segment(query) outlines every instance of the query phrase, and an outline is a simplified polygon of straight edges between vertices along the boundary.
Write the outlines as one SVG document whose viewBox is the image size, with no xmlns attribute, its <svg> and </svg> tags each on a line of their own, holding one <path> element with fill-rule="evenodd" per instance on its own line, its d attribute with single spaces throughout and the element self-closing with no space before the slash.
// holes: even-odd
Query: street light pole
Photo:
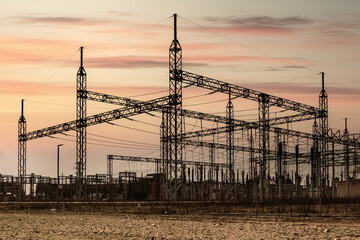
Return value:
<svg viewBox="0 0 360 240">
<path fill-rule="evenodd" d="M 59 144 L 58 146 L 57 144 L 57 181 L 58 187 L 60 182 L 59 179 L 59 150 L 60 146 L 63 146 L 63 144 Z"/>
</svg>

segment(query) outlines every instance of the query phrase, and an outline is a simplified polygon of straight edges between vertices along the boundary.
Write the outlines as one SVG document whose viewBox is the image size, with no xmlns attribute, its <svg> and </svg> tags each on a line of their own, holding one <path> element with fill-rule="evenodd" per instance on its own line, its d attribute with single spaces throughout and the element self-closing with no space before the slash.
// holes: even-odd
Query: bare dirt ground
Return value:
<svg viewBox="0 0 360 240">
<path fill-rule="evenodd" d="M 21 210 L 12 211 L 0 211 L 0 239 L 265 239 L 360 239 L 360 218 L 307 217 L 294 217 L 264 216 L 256 217 L 233 215 L 185 215 L 155 214 L 148 215 L 138 214 L 103 213 L 58 211 L 54 210 Z"/>
</svg>

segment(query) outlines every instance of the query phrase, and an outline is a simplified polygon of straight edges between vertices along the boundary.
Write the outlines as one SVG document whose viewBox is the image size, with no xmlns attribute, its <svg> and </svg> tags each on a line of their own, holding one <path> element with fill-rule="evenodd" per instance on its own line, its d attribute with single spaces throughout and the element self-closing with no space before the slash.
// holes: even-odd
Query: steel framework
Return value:
<svg viewBox="0 0 360 240">
<path fill-rule="evenodd" d="M 322 89 L 319 96 L 319 108 L 235 85 L 182 70 L 182 49 L 177 36 L 177 15 L 174 13 L 174 38 L 169 49 L 169 95 L 148 101 L 142 101 L 95 92 L 87 91 L 87 77 L 83 62 L 83 47 L 80 48 L 80 66 L 77 73 L 76 88 L 77 93 L 76 102 L 76 120 L 30 132 L 26 131 L 26 122 L 23 112 L 23 100 L 21 114 L 18 124 L 18 173 L 21 189 L 18 195 L 19 200 L 23 200 L 25 191 L 24 177 L 26 176 L 26 141 L 74 130 L 76 131 L 76 184 L 78 201 L 86 200 L 86 129 L 90 126 L 153 111 L 161 112 L 162 116 L 160 128 L 160 158 L 142 158 L 108 155 L 108 175 L 112 170 L 112 160 L 142 161 L 156 163 L 156 172 L 164 175 L 165 179 L 164 183 L 161 187 L 163 199 L 170 200 L 177 200 L 180 195 L 182 196 L 185 179 L 185 165 L 193 165 L 204 164 L 210 168 L 209 174 L 213 176 L 216 167 L 227 167 L 226 182 L 235 183 L 235 151 L 248 152 L 250 178 L 254 185 L 255 196 L 257 196 L 257 180 L 260 184 L 259 195 L 261 201 L 270 196 L 269 188 L 265 189 L 265 183 L 270 181 L 272 173 L 280 177 L 279 190 L 279 198 L 282 193 L 282 177 L 288 165 L 295 165 L 296 186 L 300 183 L 299 174 L 299 164 L 310 164 L 311 194 L 317 194 L 318 198 L 327 197 L 327 182 L 329 175 L 329 168 L 332 167 L 332 184 L 334 189 L 335 166 L 346 165 L 346 182 L 350 180 L 350 165 L 357 165 L 357 149 L 360 145 L 360 134 L 349 134 L 346 126 L 344 131 L 330 129 L 328 125 L 328 98 L 324 85 L 324 73 L 322 73 Z M 195 86 L 217 92 L 228 94 L 229 98 L 226 107 L 226 116 L 222 116 L 182 109 L 182 88 L 183 84 L 187 86 Z M 232 99 L 240 97 L 258 103 L 258 121 L 251 122 L 235 119 Z M 183 157 L 183 150 L 186 145 L 209 148 L 209 162 L 185 161 Z M 125 106 L 120 108 L 91 116 L 87 116 L 87 100 L 95 101 Z M 312 134 L 275 126 L 308 120 L 314 120 Z M 289 135 L 301 139 L 305 139 L 312 144 L 311 150 L 300 153 L 299 144 L 296 144 L 295 152 L 291 152 L 288 140 Z M 185 132 L 185 117 L 201 120 L 201 130 Z M 196 137 L 214 136 L 225 132 L 226 143 L 212 142 L 191 140 Z M 296 112 L 296 114 L 287 116 L 270 118 L 270 107 L 277 107 Z M 235 134 L 242 133 L 242 129 L 250 131 L 250 136 L 247 144 L 234 144 Z M 226 164 L 216 162 L 215 149 L 226 149 Z M 221 127 L 202 129 L 202 120 L 225 124 Z M 232 195 L 231 199 L 236 196 L 231 187 L 228 194 Z M 334 149 L 339 145 L 343 146 L 341 150 Z M 275 142 L 271 144 L 270 137 L 274 137 Z M 332 143 L 332 151 L 329 150 L 329 143 Z"/>
</svg>

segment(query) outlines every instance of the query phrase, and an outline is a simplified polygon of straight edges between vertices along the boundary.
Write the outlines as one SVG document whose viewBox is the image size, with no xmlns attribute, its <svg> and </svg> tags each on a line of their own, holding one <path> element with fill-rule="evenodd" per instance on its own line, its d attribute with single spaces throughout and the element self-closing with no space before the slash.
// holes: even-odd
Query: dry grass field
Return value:
<svg viewBox="0 0 360 240">
<path fill-rule="evenodd" d="M 321 217 L 298 217 L 262 216 L 221 215 L 199 214 L 194 215 L 186 214 L 134 214 L 87 212 L 62 211 L 54 210 L 1 210 L 0 215 L 0 239 L 101 239 L 360 239 L 360 218 Z"/>
</svg>

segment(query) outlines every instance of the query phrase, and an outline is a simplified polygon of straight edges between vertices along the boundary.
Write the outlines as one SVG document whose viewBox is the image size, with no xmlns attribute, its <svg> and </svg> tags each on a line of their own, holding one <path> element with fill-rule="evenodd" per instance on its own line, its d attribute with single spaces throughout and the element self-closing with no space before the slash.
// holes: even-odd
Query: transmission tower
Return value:
<svg viewBox="0 0 360 240">
<path fill-rule="evenodd" d="M 26 167 L 26 140 L 24 137 L 26 134 L 26 126 L 27 128 L 26 120 L 24 116 L 24 99 L 22 99 L 21 104 L 21 115 L 18 122 L 18 176 L 20 180 L 19 187 L 18 200 L 21 201 L 23 200 L 25 196 L 24 196 L 26 189 L 25 185 Z"/>
<path fill-rule="evenodd" d="M 259 117 L 259 146 L 261 159 L 260 166 L 260 200 L 261 202 L 264 198 L 264 183 L 266 178 L 266 174 L 269 166 L 268 159 L 269 159 L 268 155 L 269 143 L 269 127 L 270 129 L 269 122 L 269 95 L 261 93 L 259 97 L 258 103 Z"/>
<path fill-rule="evenodd" d="M 182 157 L 182 145 L 181 141 L 182 127 L 182 83 L 181 79 L 182 61 L 182 50 L 179 42 L 177 38 L 177 14 L 174 14 L 174 38 L 169 49 L 169 95 L 173 96 L 173 98 L 170 102 L 168 125 L 169 154 L 168 159 L 169 163 L 170 171 L 168 178 L 169 184 L 170 199 L 177 200 L 177 194 L 181 186 L 181 181 L 178 180 L 181 175 Z"/>
<path fill-rule="evenodd" d="M 234 122 L 234 108 L 233 104 L 231 100 L 231 90 L 229 93 L 229 99 L 226 108 L 227 128 L 228 128 L 226 134 L 226 143 L 228 148 L 227 151 L 227 163 L 229 167 L 229 179 L 228 179 L 230 183 L 234 183 L 235 182 L 234 169 Z"/>
<path fill-rule="evenodd" d="M 327 156 L 328 146 L 327 135 L 328 137 L 328 96 L 325 90 L 324 85 L 324 72 L 322 72 L 322 89 L 319 96 L 319 104 L 320 114 L 321 116 L 319 120 L 320 139 L 321 145 L 320 150 L 321 154 L 320 155 L 321 159 L 320 161 L 321 175 L 321 187 L 323 190 L 323 194 L 327 195 L 325 190 L 324 192 L 326 185 L 326 181 L 328 178 Z"/>
<path fill-rule="evenodd" d="M 79 201 L 85 200 L 86 194 L 86 155 L 87 151 L 86 146 L 86 124 L 87 108 L 86 101 L 87 79 L 86 72 L 83 66 L 83 47 L 80 47 L 80 66 L 77 74 L 76 89 L 77 93 L 76 115 L 76 179 L 77 197 Z"/>
</svg>

